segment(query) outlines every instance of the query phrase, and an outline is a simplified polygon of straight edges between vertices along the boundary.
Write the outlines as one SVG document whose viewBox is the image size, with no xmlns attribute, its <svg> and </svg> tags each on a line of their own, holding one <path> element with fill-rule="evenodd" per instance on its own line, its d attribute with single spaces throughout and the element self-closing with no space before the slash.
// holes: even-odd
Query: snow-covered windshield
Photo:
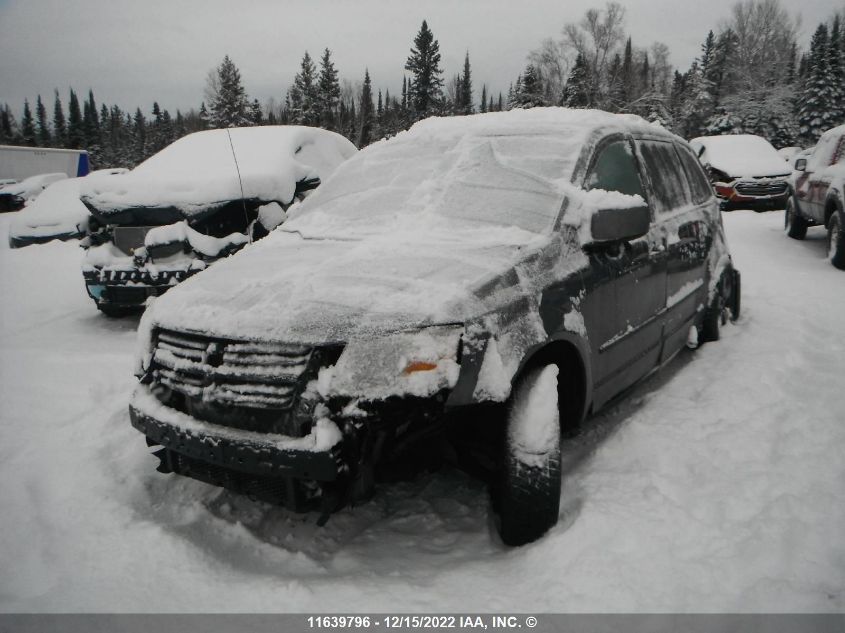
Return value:
<svg viewBox="0 0 845 633">
<path fill-rule="evenodd" d="M 282 230 L 298 232 L 306 237 L 324 237 L 356 239 L 375 234 L 418 232 L 423 233 L 464 231 L 497 233 L 501 241 L 524 240 L 550 230 L 561 207 L 563 196 L 562 182 L 569 178 L 581 147 L 576 136 L 551 133 L 541 126 L 513 126 L 514 118 L 502 118 L 500 126 L 487 114 L 477 126 L 477 117 L 464 117 L 461 129 L 442 119 L 427 121 L 392 139 L 370 146 L 344 165 L 306 202 Z"/>
</svg>

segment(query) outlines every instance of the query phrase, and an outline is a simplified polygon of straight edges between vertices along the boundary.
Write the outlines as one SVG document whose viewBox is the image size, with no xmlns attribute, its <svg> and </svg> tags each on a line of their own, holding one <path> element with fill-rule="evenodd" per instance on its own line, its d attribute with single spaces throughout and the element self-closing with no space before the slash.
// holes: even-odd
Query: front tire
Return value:
<svg viewBox="0 0 845 633">
<path fill-rule="evenodd" d="M 499 506 L 500 517 L 499 532 L 503 542 L 510 546 L 518 546 L 537 540 L 558 522 L 561 488 L 560 412 L 558 390 L 558 367 L 554 364 L 547 364 L 528 371 L 517 383 L 511 398 L 508 410 Z"/>
<path fill-rule="evenodd" d="M 805 219 L 798 214 L 797 205 L 791 196 L 786 202 L 784 226 L 786 234 L 791 238 L 798 240 L 803 240 L 807 234 L 808 225 Z"/>
<path fill-rule="evenodd" d="M 832 265 L 841 270 L 845 270 L 845 222 L 843 222 L 843 213 L 839 211 L 834 211 L 828 223 L 828 258 Z"/>
</svg>

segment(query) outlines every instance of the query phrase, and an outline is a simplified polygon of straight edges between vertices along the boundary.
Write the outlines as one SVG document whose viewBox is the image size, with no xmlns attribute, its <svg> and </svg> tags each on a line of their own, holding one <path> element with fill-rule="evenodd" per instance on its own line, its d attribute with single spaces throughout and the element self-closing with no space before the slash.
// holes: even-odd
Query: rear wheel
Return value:
<svg viewBox="0 0 845 633">
<path fill-rule="evenodd" d="M 845 232 L 842 212 L 835 211 L 832 215 L 828 223 L 828 259 L 836 268 L 845 270 Z"/>
<path fill-rule="evenodd" d="M 791 238 L 801 240 L 806 236 L 808 225 L 805 219 L 798 214 L 797 205 L 791 196 L 786 202 L 784 227 L 787 235 Z"/>
<path fill-rule="evenodd" d="M 717 287 L 715 295 L 709 307 L 705 310 L 699 339 L 699 343 L 718 341 L 720 337 L 720 330 L 729 320 L 734 321 L 739 317 L 740 303 L 740 297 L 739 274 L 729 268 L 723 272 Z"/>
<path fill-rule="evenodd" d="M 558 367 L 554 364 L 547 364 L 528 371 L 518 382 L 511 397 L 507 420 L 502 477 L 499 502 L 500 523 L 499 532 L 504 543 L 511 546 L 523 545 L 539 538 L 558 521 L 561 488 L 560 418 L 558 396 Z"/>
</svg>

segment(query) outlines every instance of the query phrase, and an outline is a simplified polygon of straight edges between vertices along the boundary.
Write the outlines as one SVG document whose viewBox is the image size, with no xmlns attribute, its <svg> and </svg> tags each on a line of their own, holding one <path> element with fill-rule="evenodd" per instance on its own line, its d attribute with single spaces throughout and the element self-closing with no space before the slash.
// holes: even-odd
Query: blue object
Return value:
<svg viewBox="0 0 845 633">
<path fill-rule="evenodd" d="M 82 152 L 79 156 L 77 175 L 77 177 L 82 177 L 87 175 L 90 171 L 89 156 L 87 152 Z"/>
</svg>

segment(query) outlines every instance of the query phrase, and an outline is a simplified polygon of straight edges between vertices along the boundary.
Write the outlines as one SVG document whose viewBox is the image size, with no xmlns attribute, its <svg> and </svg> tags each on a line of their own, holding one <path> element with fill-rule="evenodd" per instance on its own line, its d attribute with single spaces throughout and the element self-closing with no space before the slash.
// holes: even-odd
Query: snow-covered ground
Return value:
<svg viewBox="0 0 845 633">
<path fill-rule="evenodd" d="M 803 243 L 782 235 L 782 213 L 733 212 L 724 217 L 735 260 L 743 275 L 743 318 L 719 342 L 680 356 L 620 404 L 594 419 L 585 435 L 568 443 L 561 523 L 539 542 L 513 551 L 496 542 L 484 486 L 459 472 L 447 471 L 381 490 L 371 503 L 336 514 L 324 529 L 315 527 L 314 518 L 287 513 L 175 475 L 160 475 L 141 435 L 129 427 L 126 405 L 135 380 L 131 374 L 137 319 L 111 320 L 99 315 L 85 293 L 79 268 L 82 250 L 67 242 L 10 250 L 4 245 L 11 214 L 0 216 L 0 573 L 0 612 L 500 611 L 565 612 L 845 612 L 845 337 L 845 275 L 825 261 L 823 231 L 814 228 Z"/>
</svg>

